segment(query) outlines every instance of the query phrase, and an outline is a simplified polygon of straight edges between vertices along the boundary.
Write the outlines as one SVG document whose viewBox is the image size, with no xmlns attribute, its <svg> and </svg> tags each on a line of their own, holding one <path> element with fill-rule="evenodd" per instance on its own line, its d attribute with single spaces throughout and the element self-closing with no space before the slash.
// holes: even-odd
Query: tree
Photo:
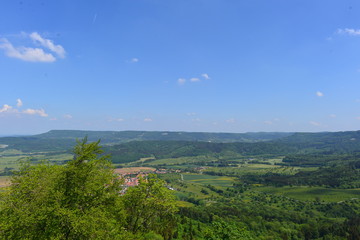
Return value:
<svg viewBox="0 0 360 240">
<path fill-rule="evenodd" d="M 12 180 L 9 190 L 2 194 L 0 208 L 0 238 L 5 239 L 123 239 L 125 232 L 121 226 L 124 226 L 124 215 L 122 201 L 119 195 L 121 183 L 115 176 L 107 156 L 103 156 L 99 142 L 87 143 L 87 137 L 78 142 L 74 149 L 74 159 L 65 165 L 61 166 L 44 163 L 34 166 L 26 163 Z"/>
<path fill-rule="evenodd" d="M 175 213 L 177 210 L 174 196 L 169 189 L 164 187 L 165 181 L 160 179 L 155 175 L 151 174 L 146 178 L 140 178 L 140 183 L 137 187 L 130 188 L 124 196 L 124 205 L 127 216 L 127 229 L 135 233 L 140 232 L 147 232 L 152 231 L 161 235 L 166 239 L 171 239 L 172 237 L 173 231 L 176 226 L 176 218 Z"/>
</svg>

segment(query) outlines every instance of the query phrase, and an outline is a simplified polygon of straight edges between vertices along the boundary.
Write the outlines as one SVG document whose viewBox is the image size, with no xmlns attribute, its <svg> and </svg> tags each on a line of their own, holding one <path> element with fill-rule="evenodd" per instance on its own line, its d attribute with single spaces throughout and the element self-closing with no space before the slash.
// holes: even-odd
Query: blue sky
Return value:
<svg viewBox="0 0 360 240">
<path fill-rule="evenodd" d="M 55 1 L 3 0 L 0 6 L 0 135 L 41 133 L 53 129 L 112 130 L 202 131 L 217 132 L 284 131 L 335 131 L 358 130 L 360 125 L 360 1 L 342 0 L 272 0 L 181 0 L 177 1 L 159 0 Z"/>
</svg>

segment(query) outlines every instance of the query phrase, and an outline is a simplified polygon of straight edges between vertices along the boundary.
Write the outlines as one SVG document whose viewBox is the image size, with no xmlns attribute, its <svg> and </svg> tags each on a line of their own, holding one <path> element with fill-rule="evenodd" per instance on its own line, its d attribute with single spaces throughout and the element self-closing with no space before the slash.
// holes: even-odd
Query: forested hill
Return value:
<svg viewBox="0 0 360 240">
<path fill-rule="evenodd" d="M 296 133 L 290 136 L 270 141 L 250 143 L 245 142 L 225 143 L 203 142 L 175 141 L 136 141 L 107 147 L 105 150 L 113 155 L 113 161 L 118 162 L 131 162 L 141 158 L 153 156 L 158 159 L 165 158 L 172 158 L 205 155 L 216 155 L 220 156 L 232 154 L 247 156 L 261 155 L 265 154 L 269 155 L 310 154 L 321 154 L 325 155 L 334 154 L 351 154 L 360 152 L 360 131 L 352 131 L 350 132 L 318 133 Z"/>
<path fill-rule="evenodd" d="M 249 142 L 268 141 L 292 135 L 294 133 L 272 132 L 261 132 L 239 133 L 221 133 L 199 132 L 183 132 L 161 131 L 90 131 L 68 130 L 51 130 L 49 132 L 33 136 L 44 139 L 71 139 L 82 138 L 87 135 L 90 141 L 101 139 L 102 143 L 108 143 L 136 141 L 156 140 L 161 141 L 194 141 L 217 142 Z"/>
<path fill-rule="evenodd" d="M 10 148 L 20 150 L 24 152 L 49 151 L 61 151 L 71 149 L 76 139 L 81 139 L 87 136 L 90 141 L 96 141 L 101 139 L 101 145 L 111 145 L 134 141 L 177 141 L 222 142 L 251 142 L 268 141 L 289 136 L 294 133 L 270 133 L 266 132 L 250 133 L 217 133 L 195 132 L 143 131 L 91 131 L 69 130 L 53 130 L 45 133 L 37 135 L 17 137 L 0 137 L 0 144 L 6 145 Z"/>
<path fill-rule="evenodd" d="M 139 156 L 146 157 L 153 155 L 160 157 L 194 156 L 202 154 L 229 152 L 233 152 L 244 155 L 269 154 L 318 153 L 324 154 L 341 153 L 351 153 L 360 151 L 360 131 L 334 132 L 312 133 L 266 133 L 262 132 L 256 133 L 217 133 L 183 132 L 119 131 L 87 131 L 65 130 L 53 130 L 46 133 L 32 136 L 12 137 L 4 137 L 0 138 L 0 146 L 8 145 L 7 149 L 16 149 L 26 152 L 49 151 L 62 151 L 71 149 L 76 139 L 81 139 L 87 135 L 90 141 L 95 141 L 101 139 L 101 144 L 107 146 L 109 151 L 114 155 L 133 156 L 132 159 Z"/>
</svg>

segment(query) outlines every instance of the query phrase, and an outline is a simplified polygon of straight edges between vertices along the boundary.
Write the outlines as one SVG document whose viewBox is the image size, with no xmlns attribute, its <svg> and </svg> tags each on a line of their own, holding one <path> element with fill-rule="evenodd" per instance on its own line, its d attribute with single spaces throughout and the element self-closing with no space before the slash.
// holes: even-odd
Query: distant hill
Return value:
<svg viewBox="0 0 360 240">
<path fill-rule="evenodd" d="M 140 158 L 152 156 L 158 159 L 165 158 L 187 157 L 191 156 L 221 154 L 227 154 L 232 153 L 244 156 L 265 155 L 312 154 L 330 155 L 333 154 L 360 154 L 360 131 L 350 131 L 348 132 L 304 133 L 296 133 L 289 136 L 268 141 L 248 142 L 234 142 L 229 143 L 177 141 L 135 141 L 107 147 L 105 149 L 106 152 L 111 153 L 114 162 L 128 162 L 135 161 Z"/>
<path fill-rule="evenodd" d="M 270 141 L 276 139 L 278 139 L 292 135 L 293 133 L 266 132 L 248 133 L 217 133 L 195 132 L 181 132 L 159 131 L 91 131 L 69 130 L 51 130 L 51 131 L 41 134 L 29 136 L 15 137 L 4 137 L 0 138 L 0 144 L 4 144 L 9 145 L 9 148 L 19 149 L 25 152 L 50 151 L 58 151 L 70 149 L 75 144 L 75 140 L 88 136 L 89 141 L 96 141 L 101 139 L 101 145 L 112 145 L 134 141 L 177 141 L 210 142 L 224 143 L 235 142 L 253 142 Z"/>
<path fill-rule="evenodd" d="M 45 139 L 70 139 L 83 138 L 84 136 L 88 136 L 89 140 L 94 141 L 100 139 L 103 144 L 110 143 L 117 143 L 133 141 L 155 140 L 160 141 L 194 141 L 217 142 L 249 142 L 268 141 L 292 135 L 294 133 L 270 132 L 262 132 L 240 133 L 220 133 L 198 132 L 183 132 L 161 131 L 89 131 L 67 130 L 51 130 L 50 132 L 32 136 L 35 137 Z"/>
</svg>

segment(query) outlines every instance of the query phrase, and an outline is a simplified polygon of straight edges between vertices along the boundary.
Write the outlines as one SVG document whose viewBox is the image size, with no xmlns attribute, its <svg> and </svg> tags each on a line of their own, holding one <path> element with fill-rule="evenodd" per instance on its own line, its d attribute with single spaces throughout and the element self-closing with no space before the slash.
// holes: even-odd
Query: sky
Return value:
<svg viewBox="0 0 360 240">
<path fill-rule="evenodd" d="M 2 0 L 0 4 L 0 135 L 38 134 L 54 129 L 102 130 L 120 131 L 125 130 L 221 132 L 314 132 L 360 130 L 360 2 L 355 0 L 175 0 L 94 0 L 90 1 L 56 0 Z"/>
</svg>

